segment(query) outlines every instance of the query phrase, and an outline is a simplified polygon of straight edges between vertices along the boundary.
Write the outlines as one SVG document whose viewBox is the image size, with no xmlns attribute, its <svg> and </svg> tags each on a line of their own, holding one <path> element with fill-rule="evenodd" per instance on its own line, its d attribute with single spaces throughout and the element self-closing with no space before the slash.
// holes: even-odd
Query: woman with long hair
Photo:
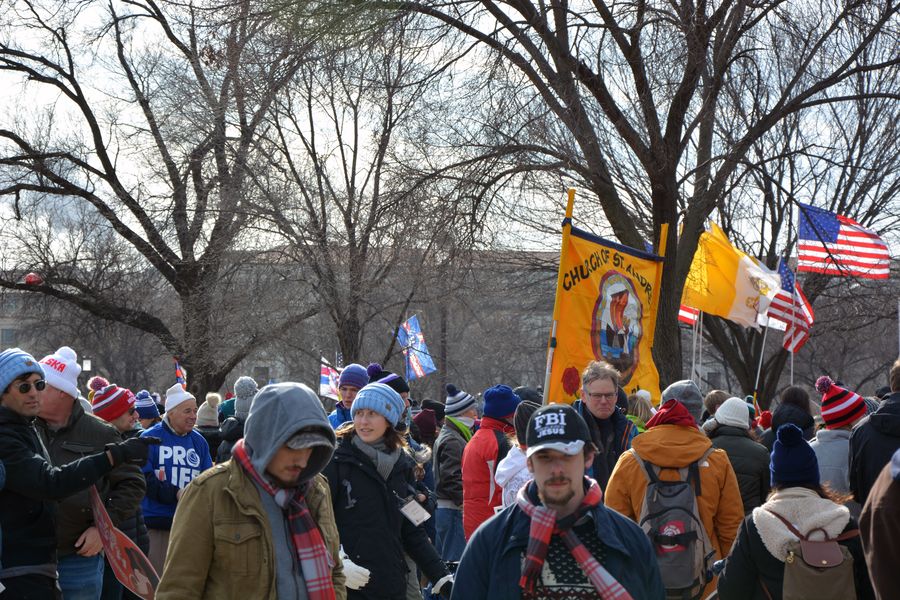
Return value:
<svg viewBox="0 0 900 600">
<path fill-rule="evenodd" d="M 331 462 L 324 472 L 330 484 L 335 516 L 344 552 L 354 564 L 369 570 L 369 578 L 365 584 L 355 589 L 348 583 L 348 599 L 391 600 L 405 597 L 408 568 L 404 556 L 404 550 L 434 585 L 435 592 L 448 597 L 452 578 L 428 538 L 420 520 L 427 514 L 418 501 L 415 474 L 416 463 L 408 451 L 404 437 L 396 428 L 405 411 L 405 404 L 399 394 L 388 386 L 380 383 L 370 383 L 360 390 L 351 407 L 352 422 L 344 424 L 336 431 L 338 445 Z"/>
<path fill-rule="evenodd" d="M 785 424 L 778 429 L 770 463 L 772 493 L 764 504 L 756 508 L 745 518 L 718 582 L 718 596 L 720 600 L 781 600 L 787 563 L 804 559 L 793 552 L 799 539 L 798 533 L 812 540 L 839 539 L 838 543 L 849 551 L 853 561 L 853 580 L 857 600 L 874 599 L 859 536 L 853 533 L 858 527 L 841 498 L 821 484 L 816 454 L 805 439 L 803 431 L 794 424 Z"/>
</svg>

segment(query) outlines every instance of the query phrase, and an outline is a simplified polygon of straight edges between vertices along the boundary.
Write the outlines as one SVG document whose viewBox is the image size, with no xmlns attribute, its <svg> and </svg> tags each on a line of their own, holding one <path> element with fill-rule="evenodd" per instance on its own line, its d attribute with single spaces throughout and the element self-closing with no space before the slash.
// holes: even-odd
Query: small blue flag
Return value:
<svg viewBox="0 0 900 600">
<path fill-rule="evenodd" d="M 424 337 L 419 324 L 417 316 L 412 316 L 398 328 L 397 339 L 403 350 L 406 366 L 406 380 L 411 380 L 423 377 L 428 374 L 438 371 L 425 343 Z"/>
</svg>

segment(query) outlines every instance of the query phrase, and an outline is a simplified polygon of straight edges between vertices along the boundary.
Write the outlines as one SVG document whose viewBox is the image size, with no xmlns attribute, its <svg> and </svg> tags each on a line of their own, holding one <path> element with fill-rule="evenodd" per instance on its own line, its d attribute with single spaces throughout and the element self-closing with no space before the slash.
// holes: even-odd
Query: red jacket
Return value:
<svg viewBox="0 0 900 600">
<path fill-rule="evenodd" d="M 466 445 L 462 457 L 463 503 L 463 524 L 465 537 L 467 541 L 478 526 L 494 514 L 493 508 L 501 505 L 502 495 L 502 488 L 496 485 L 494 478 L 498 462 L 498 449 L 497 430 L 505 436 L 514 435 L 515 430 L 512 425 L 490 417 L 484 417 L 481 421 L 480 428 Z"/>
</svg>

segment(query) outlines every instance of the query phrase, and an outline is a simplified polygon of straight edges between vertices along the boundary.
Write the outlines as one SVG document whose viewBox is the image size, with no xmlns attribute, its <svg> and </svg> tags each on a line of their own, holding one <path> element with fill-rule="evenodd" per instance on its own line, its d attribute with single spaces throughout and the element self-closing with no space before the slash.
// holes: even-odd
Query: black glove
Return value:
<svg viewBox="0 0 900 600">
<path fill-rule="evenodd" d="M 162 440 L 156 437 L 134 437 L 120 443 L 108 444 L 105 448 L 112 458 L 114 467 L 126 463 L 134 465 L 142 466 L 147 462 L 149 445 L 156 445 L 160 444 Z"/>
<path fill-rule="evenodd" d="M 452 594 L 452 588 L 453 582 L 449 581 L 441 587 L 439 595 L 443 598 L 449 600 Z"/>
</svg>

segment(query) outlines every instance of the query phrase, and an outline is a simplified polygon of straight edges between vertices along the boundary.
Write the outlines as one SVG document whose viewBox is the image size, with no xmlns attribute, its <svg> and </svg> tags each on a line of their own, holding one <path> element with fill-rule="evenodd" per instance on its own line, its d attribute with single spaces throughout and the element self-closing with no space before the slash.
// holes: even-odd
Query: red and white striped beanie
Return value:
<svg viewBox="0 0 900 600">
<path fill-rule="evenodd" d="M 827 429 L 838 429 L 850 425 L 860 418 L 866 415 L 866 408 L 864 400 L 856 393 L 836 385 L 830 377 L 824 376 L 817 379 L 815 386 L 818 391 L 823 394 L 821 406 L 821 413 Z"/>
<path fill-rule="evenodd" d="M 112 421 L 124 414 L 132 408 L 134 408 L 136 400 L 134 394 L 126 388 L 120 387 L 115 384 L 110 384 L 101 390 L 95 393 L 93 400 L 93 411 L 94 415 L 108 422 Z"/>
</svg>

